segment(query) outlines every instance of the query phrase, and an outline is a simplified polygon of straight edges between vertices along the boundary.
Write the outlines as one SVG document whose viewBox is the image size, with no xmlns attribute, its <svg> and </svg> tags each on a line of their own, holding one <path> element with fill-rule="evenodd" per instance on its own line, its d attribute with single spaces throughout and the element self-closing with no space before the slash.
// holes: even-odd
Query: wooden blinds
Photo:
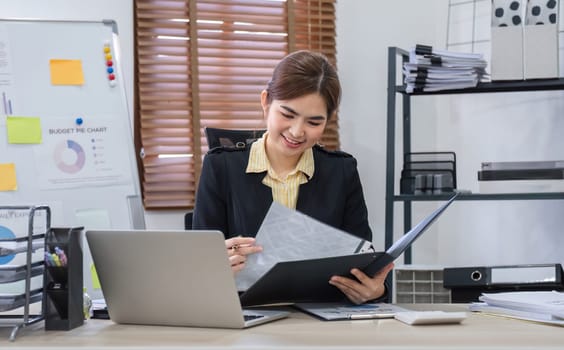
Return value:
<svg viewBox="0 0 564 350">
<path fill-rule="evenodd" d="M 135 100 L 135 136 L 145 209 L 193 208 L 197 181 L 203 156 L 208 149 L 203 131 L 204 127 L 239 129 L 256 129 L 265 127 L 260 102 L 260 93 L 265 87 L 277 62 L 288 53 L 300 49 L 309 49 L 324 53 L 335 65 L 335 0 L 191 0 L 135 0 Z M 336 118 L 328 126 L 322 142 L 329 148 L 339 148 L 338 128 Z"/>
</svg>

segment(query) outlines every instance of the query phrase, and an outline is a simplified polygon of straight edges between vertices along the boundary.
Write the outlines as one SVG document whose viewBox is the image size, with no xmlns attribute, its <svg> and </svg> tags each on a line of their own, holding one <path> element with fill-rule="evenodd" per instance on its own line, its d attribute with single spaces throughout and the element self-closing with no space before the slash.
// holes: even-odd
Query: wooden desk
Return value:
<svg viewBox="0 0 564 350">
<path fill-rule="evenodd" d="M 288 348 L 299 349 L 351 349 L 355 348 L 386 349 L 460 349 L 564 349 L 564 328 L 478 314 L 472 314 L 460 325 L 409 326 L 393 319 L 325 322 L 296 311 L 289 318 L 244 330 L 177 327 L 119 325 L 106 320 L 88 320 L 82 327 L 69 331 L 44 331 L 42 322 L 21 331 L 14 343 L 8 341 L 9 332 L 5 329 L 0 329 L 0 348 L 70 348 L 87 347 L 91 349 L 104 348 L 122 348 L 131 347 L 136 349 L 201 348 L 221 349 L 225 348 L 254 349 Z M 448 311 L 466 311 L 466 305 L 419 305 L 403 305 L 412 309 L 440 309 Z"/>
</svg>

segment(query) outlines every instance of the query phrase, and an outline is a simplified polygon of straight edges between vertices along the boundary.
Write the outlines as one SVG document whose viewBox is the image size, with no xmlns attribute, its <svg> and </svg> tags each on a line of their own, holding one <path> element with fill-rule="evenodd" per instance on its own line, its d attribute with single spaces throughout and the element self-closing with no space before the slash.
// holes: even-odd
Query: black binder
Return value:
<svg viewBox="0 0 564 350">
<path fill-rule="evenodd" d="M 371 277 L 398 257 L 437 219 L 456 198 L 458 192 L 446 202 L 399 239 L 385 252 L 374 252 L 316 259 L 280 262 L 275 265 L 242 294 L 240 298 L 242 306 L 251 306 L 280 303 L 315 302 L 326 302 L 343 300 L 344 296 L 337 288 L 327 283 L 332 275 L 339 275 L 354 278 L 350 273 L 351 268 L 359 268 Z"/>
<path fill-rule="evenodd" d="M 564 290 L 563 273 L 561 264 L 531 264 L 527 265 L 517 265 L 465 267 L 444 268 L 443 286 L 451 291 L 451 301 L 455 303 L 477 302 L 480 295 L 484 292 L 502 292 L 523 290 L 526 291 Z"/>
</svg>

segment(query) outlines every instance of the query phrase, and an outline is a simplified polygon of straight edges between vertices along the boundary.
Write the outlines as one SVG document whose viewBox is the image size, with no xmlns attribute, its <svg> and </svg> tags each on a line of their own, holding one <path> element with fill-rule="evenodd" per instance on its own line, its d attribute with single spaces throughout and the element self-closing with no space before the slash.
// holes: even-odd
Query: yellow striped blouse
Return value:
<svg viewBox="0 0 564 350">
<path fill-rule="evenodd" d="M 272 168 L 266 154 L 265 145 L 265 141 L 268 136 L 267 134 L 252 144 L 250 152 L 246 173 L 256 173 L 267 172 L 261 183 L 272 188 L 272 192 L 273 200 L 291 209 L 296 209 L 298 194 L 300 185 L 307 182 L 314 175 L 314 167 L 313 152 L 311 148 L 305 151 L 302 155 L 295 169 L 284 178 L 279 177 Z"/>
</svg>

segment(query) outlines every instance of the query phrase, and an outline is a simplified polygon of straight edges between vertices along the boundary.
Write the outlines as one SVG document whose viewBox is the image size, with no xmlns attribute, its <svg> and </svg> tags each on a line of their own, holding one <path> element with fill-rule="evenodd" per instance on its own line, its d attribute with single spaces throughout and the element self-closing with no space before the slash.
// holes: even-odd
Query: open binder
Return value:
<svg viewBox="0 0 564 350">
<path fill-rule="evenodd" d="M 332 275 L 340 275 L 354 278 L 350 273 L 351 268 L 359 268 L 369 276 L 373 276 L 384 267 L 399 257 L 446 209 L 455 199 L 459 193 L 455 193 L 450 199 L 424 219 L 398 240 L 385 252 L 372 252 L 324 258 L 280 262 L 275 265 L 244 292 L 240 297 L 241 302 L 243 306 L 251 306 L 280 303 L 315 302 L 327 302 L 343 300 L 344 296 L 341 291 L 328 283 Z"/>
</svg>

